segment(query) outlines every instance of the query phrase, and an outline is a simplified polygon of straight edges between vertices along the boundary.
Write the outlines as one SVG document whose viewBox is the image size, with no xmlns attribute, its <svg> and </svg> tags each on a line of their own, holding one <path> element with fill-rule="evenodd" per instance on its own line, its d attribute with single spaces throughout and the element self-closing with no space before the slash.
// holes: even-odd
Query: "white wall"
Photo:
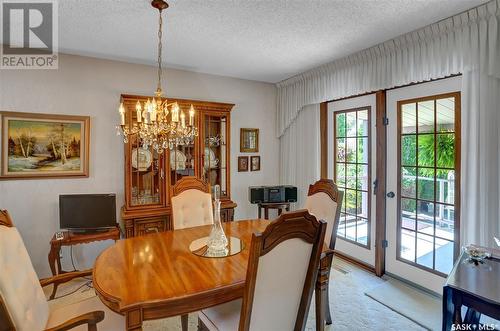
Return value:
<svg viewBox="0 0 500 331">
<path fill-rule="evenodd" d="M 82 193 L 113 192 L 117 194 L 117 207 L 123 204 L 124 185 L 123 164 L 123 144 L 121 138 L 116 136 L 115 126 L 118 120 L 117 109 L 121 93 L 149 95 L 156 89 L 156 68 L 147 66 L 75 56 L 60 55 L 58 70 L 0 70 L 0 110 L 9 111 L 85 115 L 91 116 L 90 178 L 83 179 L 14 180 L 0 181 L 0 208 L 9 210 L 24 240 L 39 276 L 44 277 L 50 274 L 47 259 L 50 237 L 59 229 L 58 208 L 58 195 L 68 193 Z M 248 186 L 274 183 L 278 182 L 279 142 L 274 133 L 275 124 L 276 92 L 274 85 L 270 84 L 177 70 L 165 70 L 164 88 L 166 96 L 212 101 L 226 102 L 236 104 L 231 114 L 231 188 L 232 198 L 237 204 L 235 219 L 253 218 L 257 216 L 257 208 L 248 202 L 247 192 Z M 241 127 L 260 128 L 260 152 L 254 155 L 261 155 L 261 172 L 237 172 L 237 158 L 239 154 L 239 131 Z M 75 261 L 78 268 L 91 266 L 97 253 L 109 243 L 74 246 Z M 65 250 L 63 256 L 63 267 L 70 268 L 69 250 Z"/>
</svg>

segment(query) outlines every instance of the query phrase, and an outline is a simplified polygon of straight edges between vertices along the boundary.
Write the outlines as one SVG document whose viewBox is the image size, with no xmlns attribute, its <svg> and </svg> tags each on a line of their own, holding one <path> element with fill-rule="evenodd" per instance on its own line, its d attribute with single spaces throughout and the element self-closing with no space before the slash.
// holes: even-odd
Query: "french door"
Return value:
<svg viewBox="0 0 500 331">
<path fill-rule="evenodd" d="M 460 154 L 460 92 L 460 77 L 421 84 L 393 90 L 387 92 L 387 112 L 389 123 L 387 129 L 387 225 L 386 272 L 398 276 L 440 294 L 445 277 L 451 270 L 459 248 Z"/>
<path fill-rule="evenodd" d="M 372 188 L 372 183 L 375 177 L 376 143 L 375 138 L 375 131 L 376 98 L 374 94 L 365 96 L 328 103 L 329 137 L 329 146 L 333 147 L 329 150 L 328 177 L 333 179 L 344 194 L 337 235 L 336 250 L 354 259 L 369 265 L 375 266 L 375 213 L 376 203 Z"/>
</svg>

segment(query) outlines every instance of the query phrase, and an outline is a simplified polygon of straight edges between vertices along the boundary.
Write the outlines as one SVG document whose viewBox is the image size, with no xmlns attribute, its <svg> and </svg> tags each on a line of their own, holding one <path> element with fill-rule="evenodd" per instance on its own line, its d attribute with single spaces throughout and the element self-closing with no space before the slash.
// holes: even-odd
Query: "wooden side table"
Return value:
<svg viewBox="0 0 500 331">
<path fill-rule="evenodd" d="M 120 239 L 120 232 L 118 227 L 104 231 L 100 232 L 86 233 L 80 233 L 68 231 L 63 231 L 64 238 L 59 240 L 55 239 L 55 233 L 50 242 L 51 248 L 48 256 L 48 260 L 51 271 L 53 276 L 63 273 L 68 272 L 61 269 L 61 265 L 60 256 L 60 251 L 62 246 L 71 246 L 81 244 L 112 239 L 116 241 Z"/>
<path fill-rule="evenodd" d="M 120 231 L 118 227 L 101 232 L 85 233 L 80 233 L 68 231 L 63 231 L 64 238 L 59 240 L 56 239 L 54 234 L 50 242 L 51 248 L 48 257 L 49 265 L 53 276 L 68 272 L 61 269 L 60 252 L 62 246 L 70 246 L 106 240 L 114 240 L 115 242 L 120 239 Z M 50 298 L 53 299 L 57 290 L 58 283 L 54 283 L 53 290 Z"/>
<path fill-rule="evenodd" d="M 290 203 L 288 202 L 280 202 L 278 203 L 259 203 L 258 206 L 258 218 L 261 219 L 261 209 L 264 209 L 264 219 L 269 219 L 269 209 L 277 209 L 278 211 L 278 216 L 281 215 L 283 209 L 287 211 L 290 211 Z"/>
</svg>

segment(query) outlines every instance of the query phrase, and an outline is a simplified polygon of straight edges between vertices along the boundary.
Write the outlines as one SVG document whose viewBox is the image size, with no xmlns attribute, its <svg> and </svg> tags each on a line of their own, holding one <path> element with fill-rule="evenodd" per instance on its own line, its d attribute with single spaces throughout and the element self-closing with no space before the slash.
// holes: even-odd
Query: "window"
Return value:
<svg viewBox="0 0 500 331">
<path fill-rule="evenodd" d="M 399 184 L 398 189 L 398 259 L 436 273 L 446 275 L 451 270 L 456 252 L 456 233 L 458 196 L 459 152 L 459 93 L 436 96 L 398 102 L 398 158 L 399 162 L 398 171 Z"/>
<path fill-rule="evenodd" d="M 336 112 L 334 114 L 334 125 L 335 129 L 334 140 L 334 154 L 335 158 L 334 169 L 336 183 L 344 195 L 338 230 L 338 237 L 369 248 L 370 242 L 370 139 L 370 107 L 366 107 Z"/>
</svg>

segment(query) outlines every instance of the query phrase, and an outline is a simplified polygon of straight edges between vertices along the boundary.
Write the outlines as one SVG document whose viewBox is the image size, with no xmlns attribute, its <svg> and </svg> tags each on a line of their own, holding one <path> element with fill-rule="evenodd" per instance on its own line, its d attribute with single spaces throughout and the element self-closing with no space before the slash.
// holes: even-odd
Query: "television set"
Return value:
<svg viewBox="0 0 500 331">
<path fill-rule="evenodd" d="M 59 195 L 59 205 L 60 229 L 67 229 L 73 231 L 79 231 L 83 232 L 104 230 L 117 226 L 116 221 L 116 198 L 115 194 L 72 194 L 68 195 Z"/>
</svg>

